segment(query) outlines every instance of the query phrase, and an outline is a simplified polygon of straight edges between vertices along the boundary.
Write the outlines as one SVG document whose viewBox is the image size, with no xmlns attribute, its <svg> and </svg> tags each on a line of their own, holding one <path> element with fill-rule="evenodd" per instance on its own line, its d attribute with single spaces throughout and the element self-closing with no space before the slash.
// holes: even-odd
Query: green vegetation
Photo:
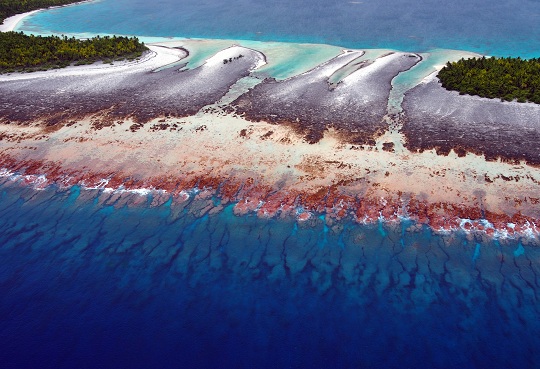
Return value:
<svg viewBox="0 0 540 369">
<path fill-rule="evenodd" d="M 71 64 L 89 64 L 101 60 L 105 62 L 109 62 L 114 60 L 133 59 L 142 55 L 146 48 L 137 38 L 119 37 L 97 37 L 85 40 L 79 40 L 72 38 L 52 36 L 42 37 L 13 32 L 0 33 L 0 73 L 7 73 L 17 71 L 31 71 L 65 67 Z M 46 7 L 64 5 L 76 2 L 72 0 L 0 0 L 0 24 L 5 18 L 17 14 Z"/>
<path fill-rule="evenodd" d="M 42 8 L 46 8 L 51 6 L 55 6 L 66 5 L 77 1 L 71 0 L 0 0 L 0 23 L 2 23 L 5 18 L 18 14 Z"/>
<path fill-rule="evenodd" d="M 532 102 L 540 104 L 540 58 L 525 60 L 519 58 L 486 58 L 462 59 L 456 62 L 449 63 L 437 74 L 444 87 L 449 90 L 455 90 L 463 94 L 476 95 L 489 98 L 497 98 L 508 101 L 516 100 L 520 102 Z"/>
<path fill-rule="evenodd" d="M 0 73 L 7 73 L 17 71 L 30 71 L 64 67 L 73 63 L 77 65 L 88 64 L 101 60 L 108 62 L 114 60 L 133 59 L 142 55 L 146 48 L 136 37 L 99 37 L 83 40 L 72 38 L 53 36 L 46 37 L 27 35 L 15 32 L 0 33 Z"/>
</svg>

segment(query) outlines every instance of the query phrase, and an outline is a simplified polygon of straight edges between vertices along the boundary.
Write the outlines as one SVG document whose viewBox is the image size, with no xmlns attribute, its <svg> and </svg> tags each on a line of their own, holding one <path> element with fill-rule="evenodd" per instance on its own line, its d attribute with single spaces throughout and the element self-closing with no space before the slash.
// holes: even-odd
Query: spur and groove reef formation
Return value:
<svg viewBox="0 0 540 369">
<path fill-rule="evenodd" d="M 108 355 L 114 358 L 114 366 L 119 368 L 119 346 L 131 365 L 135 359 L 150 367 L 163 358 L 174 358 L 166 364 L 194 367 L 214 367 L 216 354 L 224 356 L 232 367 L 266 367 L 291 367 L 291 359 L 316 369 L 325 359 L 323 347 L 340 347 L 332 365 L 351 369 L 359 366 L 398 368 L 469 368 L 471 362 L 486 365 L 486 357 L 498 360 L 490 368 L 534 368 L 539 361 L 540 311 L 537 292 L 540 285 L 540 248 L 510 240 L 479 242 L 473 237 L 453 234 L 434 236 L 426 226 L 415 233 L 402 231 L 407 225 L 360 226 L 343 220 L 330 226 L 317 217 L 312 224 L 232 216 L 232 205 L 217 213 L 200 215 L 214 199 L 192 198 L 184 203 L 149 206 L 147 201 L 135 193 L 116 194 L 99 190 L 84 190 L 77 186 L 67 189 L 49 188 L 39 192 L 0 176 L 0 256 L 3 262 L 2 281 L 8 287 L 0 301 L 3 331 L 0 358 L 16 367 L 32 367 L 36 356 L 45 358 L 52 367 L 84 367 L 89 355 L 76 348 L 84 345 L 95 357 L 89 366 L 111 367 Z M 141 342 L 172 337 L 141 350 Z M 66 348 L 58 359 L 50 358 L 57 347 Z M 216 342 L 212 357 L 208 356 L 208 342 Z M 28 355 L 27 337 L 33 338 L 32 355 Z M 128 207 L 122 204 L 139 201 L 140 206 Z M 292 351 L 296 356 L 275 354 Z M 65 329 L 75 321 L 77 329 Z M 254 338 L 253 330 L 264 333 Z"/>
</svg>

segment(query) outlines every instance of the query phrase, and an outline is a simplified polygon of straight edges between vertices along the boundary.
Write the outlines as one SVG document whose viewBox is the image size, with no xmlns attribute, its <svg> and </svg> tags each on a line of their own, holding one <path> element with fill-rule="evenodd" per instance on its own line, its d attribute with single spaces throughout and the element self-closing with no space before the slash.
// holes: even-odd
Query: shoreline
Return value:
<svg viewBox="0 0 540 369">
<path fill-rule="evenodd" d="M 92 64 L 84 65 L 72 65 L 62 68 L 48 70 L 44 71 L 26 72 L 16 72 L 7 74 L 0 74 L 0 82 L 37 79 L 54 76 L 86 76 L 112 73 L 134 73 L 144 71 L 153 71 L 181 61 L 188 56 L 188 50 L 166 48 L 159 45 L 146 45 L 149 50 L 144 53 L 141 57 L 132 61 L 124 60 L 116 61 L 112 63 L 103 63 L 99 61 Z"/>
<path fill-rule="evenodd" d="M 36 13 L 47 10 L 79 5 L 82 4 L 101 1 L 99 0 L 82 0 L 84 1 L 75 2 L 70 4 L 55 6 L 44 8 L 38 9 L 31 11 L 19 14 L 14 15 L 7 18 L 4 21 L 0 26 L 0 32 L 6 32 L 15 31 L 19 23 L 28 17 Z"/>
<path fill-rule="evenodd" d="M 15 31 L 16 28 L 19 23 L 24 19 L 29 16 L 41 11 L 45 10 L 47 9 L 38 9 L 36 10 L 35 10 L 24 13 L 19 14 L 6 18 L 2 24 L 0 24 L 0 32 L 8 32 Z"/>
<path fill-rule="evenodd" d="M 376 218 L 365 215 L 361 218 L 354 214 L 348 214 L 342 217 L 337 216 L 334 208 L 324 211 L 316 210 L 299 205 L 295 206 L 280 204 L 279 209 L 270 215 L 264 207 L 268 204 L 262 200 L 257 203 L 246 206 L 250 201 L 245 199 L 225 201 L 215 189 L 194 187 L 171 192 L 153 187 L 127 188 L 122 184 L 117 187 L 108 187 L 110 179 L 102 178 L 92 184 L 84 182 L 72 183 L 64 178 L 59 181 L 50 181 L 45 174 L 19 174 L 0 167 L 0 179 L 4 180 L 0 186 L 22 186 L 36 191 L 53 190 L 62 192 L 78 188 L 84 191 L 100 191 L 95 195 L 99 203 L 117 208 L 124 207 L 158 207 L 167 206 L 178 211 L 184 209 L 197 219 L 224 211 L 228 207 L 232 207 L 234 216 L 255 216 L 262 220 L 292 221 L 307 227 L 314 227 L 318 220 L 322 220 L 324 226 L 329 228 L 338 236 L 342 230 L 341 224 L 349 222 L 360 226 L 375 227 L 384 227 L 391 231 L 401 227 L 403 232 L 411 234 L 421 232 L 427 228 L 435 235 L 443 237 L 462 232 L 467 240 L 488 243 L 494 241 L 516 241 L 531 246 L 540 246 L 540 229 L 534 221 L 527 220 L 520 224 L 509 222 L 502 228 L 498 228 L 486 218 L 472 219 L 456 217 L 445 224 L 432 225 L 429 219 L 420 219 L 417 215 L 404 213 L 387 216 L 383 215 L 384 209 Z M 220 205 L 215 205 L 216 200 Z"/>
<path fill-rule="evenodd" d="M 6 104 L 15 104 L 18 113 L 11 112 L 7 105 L 0 133 L 4 148 L 0 152 L 4 169 L 22 171 L 31 176 L 44 175 L 55 183 L 62 178 L 43 169 L 53 166 L 70 175 L 79 172 L 75 185 L 83 179 L 94 185 L 108 179 L 116 190 L 125 184 L 122 177 L 135 177 L 169 193 L 191 190 L 198 186 L 221 192 L 229 181 L 230 188 L 223 193 L 223 197 L 237 201 L 238 212 L 259 212 L 271 216 L 295 204 L 312 213 L 320 213 L 327 207 L 337 220 L 349 215 L 372 222 L 380 217 L 391 220 L 411 213 L 423 223 L 431 223 L 434 229 L 448 230 L 460 228 L 463 219 L 472 219 L 471 227 L 479 227 L 483 219 L 479 212 L 490 211 L 490 233 L 508 228 L 508 223 L 518 223 L 518 232 L 540 216 L 535 190 L 540 178 L 537 167 L 494 162 L 473 154 L 463 158 L 455 154 L 444 156 L 429 152 L 416 153 L 396 148 L 396 142 L 406 140 L 399 128 L 394 135 L 374 136 L 375 144 L 350 142 L 350 129 L 364 130 L 363 126 L 337 128 L 335 123 L 322 127 L 320 139 L 311 142 L 297 123 L 273 122 L 263 115 L 260 119 L 250 119 L 234 108 L 247 105 L 241 98 L 265 84 L 262 80 L 254 79 L 243 87 L 242 82 L 269 59 L 257 50 L 234 46 L 223 50 L 205 61 L 200 67 L 179 73 L 176 69 L 159 69 L 187 56 L 189 49 L 169 48 L 152 45 L 154 53 L 142 62 L 117 66 L 79 66 L 55 71 L 3 76 L 5 94 L 20 83 L 28 84 L 24 91 L 12 90 L 17 95 L 6 95 Z M 375 56 L 376 63 L 363 52 L 347 52 L 299 75 L 274 83 L 281 92 L 272 92 L 264 101 L 290 90 L 292 95 L 306 96 L 303 89 L 322 89 L 335 73 L 339 74 L 334 90 L 344 89 L 337 101 L 353 97 L 348 91 L 372 90 L 365 81 L 375 78 L 382 93 L 376 100 L 387 106 L 388 93 L 394 85 L 381 84 L 379 75 L 389 78 L 411 72 L 410 63 L 424 63 L 401 53 Z M 207 89 L 210 96 L 186 103 L 185 107 L 175 112 L 163 108 L 169 104 L 161 95 L 170 96 L 176 107 L 185 92 L 186 98 Z M 63 91 L 71 91 L 69 95 L 55 94 L 58 101 L 48 100 L 42 105 L 36 103 L 49 84 L 52 91 L 56 91 L 66 81 Z M 130 106 L 123 107 L 115 90 L 125 91 L 125 85 L 135 94 L 126 101 Z M 110 147 L 111 141 L 147 159 L 134 160 L 117 148 Z M 332 120 L 337 110 L 325 111 L 317 116 Z M 340 113 L 346 117 L 354 114 L 349 103 Z M 516 200 L 503 198 L 502 193 L 516 191 Z M 70 111 L 70 104 L 80 110 L 83 102 L 93 110 Z M 94 171 L 103 165 L 111 169 L 110 175 Z M 413 199 L 414 206 L 403 209 L 403 200 Z M 400 59 L 409 59 L 408 63 L 393 71 Z M 235 150 L 243 150 L 252 156 L 248 161 Z M 391 125 L 401 120 L 400 116 L 386 118 Z M 360 68 L 343 68 L 353 62 L 362 63 Z M 294 104 L 299 107 L 312 101 L 308 98 Z M 174 168 L 174 173 L 163 183 L 165 173 Z M 157 143 L 173 151 L 155 150 Z M 65 105 L 65 111 L 59 113 L 54 106 Z M 160 97 L 157 104 L 151 103 L 153 94 Z M 255 96 L 253 103 L 257 107 L 262 98 Z M 250 177 L 257 186 L 245 186 Z M 223 59 L 231 60 L 243 56 L 235 62 L 223 63 Z M 100 161 L 92 164 L 89 153 Z M 210 85 L 199 81 L 199 77 L 211 81 Z M 286 105 L 293 101 L 284 94 Z M 145 184 L 133 190 L 151 188 Z M 22 115 L 27 104 L 29 116 Z M 144 109 L 139 117 L 135 109 Z M 279 106 L 268 110 L 279 112 Z M 298 112 L 291 110 L 291 119 Z M 196 142 L 198 147 L 188 150 Z"/>
<path fill-rule="evenodd" d="M 18 114 L 5 116 L 0 128 L 4 148 L 0 152 L 2 168 L 52 182 L 102 188 L 106 182 L 112 191 L 124 188 L 143 193 L 152 188 L 171 195 L 175 202 L 197 187 L 227 202 L 235 202 L 236 214 L 254 213 L 266 217 L 297 213 L 299 220 L 309 221 L 321 213 L 336 221 L 349 217 L 359 222 L 395 221 L 402 217 L 410 218 L 442 232 L 466 228 L 482 230 L 489 234 L 524 234 L 535 228 L 540 212 L 536 191 L 540 178 L 539 169 L 528 165 L 488 161 L 482 156 L 470 154 L 462 158 L 454 153 L 444 157 L 428 150 L 420 154 L 397 148 L 390 139 L 405 140 L 399 128 L 393 136 L 375 136 L 375 145 L 349 143 L 349 128 L 338 129 L 335 125 L 324 126 L 320 140 L 310 142 L 298 125 L 270 121 L 265 118 L 252 120 L 235 110 L 236 105 L 246 105 L 240 98 L 264 85 L 264 81 L 251 77 L 269 58 L 256 50 L 234 45 L 208 58 L 200 67 L 182 72 L 156 68 L 180 60 L 189 54 L 176 46 L 169 48 L 152 45 L 155 56 L 135 65 L 95 68 L 90 66 L 74 67 L 56 71 L 2 77 L 6 94 L 20 82 L 28 84 L 22 92 L 21 101 L 7 95 L 5 103 L 16 104 Z M 306 95 L 297 91 L 322 89 L 336 72 L 340 77 L 332 80 L 336 90 L 345 89 L 340 99 L 352 98 L 348 91 L 363 91 L 372 89 L 364 82 L 374 78 L 383 94 L 375 98 L 387 106 L 388 93 L 394 85 L 381 84 L 379 75 L 393 80 L 395 75 L 411 73 L 410 64 L 417 61 L 406 54 L 394 53 L 389 56 L 360 52 L 347 52 L 296 76 L 274 83 L 281 92 L 272 93 L 266 100 L 290 90 L 292 95 Z M 39 101 L 39 97 L 49 86 L 56 92 L 64 82 L 69 95 L 55 94 L 59 101 L 48 100 L 42 105 L 32 102 L 28 107 L 28 116 L 21 115 L 28 100 Z M 206 90 L 209 95 L 190 102 L 176 112 L 165 109 L 170 95 L 175 106 L 184 99 Z M 123 108 L 115 90 L 124 90 L 129 85 L 135 100 Z M 81 103 L 88 104 L 92 110 L 69 111 L 72 98 L 74 108 L 80 109 Z M 408 63 L 393 71 L 400 59 L 407 59 Z M 385 117 L 391 125 L 403 118 Z M 352 115 L 350 104 L 340 114 Z M 59 113 L 54 107 L 60 104 L 65 106 L 65 111 Z M 507 192 L 513 192 L 516 199 L 503 197 Z M 95 169 L 102 167 L 110 168 L 107 174 Z M 349 63 L 367 63 L 351 69 Z M 295 103 L 299 108 L 312 98 Z M 157 104 L 152 103 L 155 93 L 159 100 Z M 336 112 L 332 109 L 327 119 L 331 119 Z M 144 109 L 139 118 L 135 109 Z M 137 153 L 140 159 L 134 159 L 130 153 Z M 284 95 L 287 105 L 293 100 Z M 44 112 L 35 115 L 36 107 Z M 254 104 L 262 99 L 255 97 Z"/>
</svg>

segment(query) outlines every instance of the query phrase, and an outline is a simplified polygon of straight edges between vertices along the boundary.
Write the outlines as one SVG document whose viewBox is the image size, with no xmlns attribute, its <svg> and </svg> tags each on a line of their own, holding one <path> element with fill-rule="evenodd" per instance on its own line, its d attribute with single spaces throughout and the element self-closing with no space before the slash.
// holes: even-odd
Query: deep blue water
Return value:
<svg viewBox="0 0 540 369">
<path fill-rule="evenodd" d="M 102 0 L 98 2 L 44 12 L 30 18 L 23 29 L 27 30 L 72 33 L 85 32 L 147 36 L 221 38 L 299 42 L 324 43 L 354 48 L 393 48 L 401 50 L 420 52 L 436 48 L 462 49 L 491 55 L 533 57 L 540 57 L 540 0 L 457 0 L 453 1 L 427 0 L 332 1 L 326 0 L 278 0 L 274 1 L 252 0 L 160 0 L 156 1 L 136 0 Z"/>
<path fill-rule="evenodd" d="M 434 235 L 427 229 L 413 234 L 403 230 L 410 224 L 361 226 L 344 221 L 339 229 L 325 226 L 317 217 L 309 227 L 290 220 L 260 220 L 253 216 L 235 217 L 230 206 L 215 216 L 196 212 L 202 205 L 194 201 L 185 207 L 165 205 L 150 208 L 149 202 L 136 207 L 118 206 L 108 194 L 76 188 L 37 191 L 9 181 L 0 185 L 0 368 L 462 368 L 534 368 L 540 366 L 540 319 L 537 296 L 540 267 L 540 249 L 517 242 L 485 242 L 456 234 L 444 237 Z"/>
</svg>

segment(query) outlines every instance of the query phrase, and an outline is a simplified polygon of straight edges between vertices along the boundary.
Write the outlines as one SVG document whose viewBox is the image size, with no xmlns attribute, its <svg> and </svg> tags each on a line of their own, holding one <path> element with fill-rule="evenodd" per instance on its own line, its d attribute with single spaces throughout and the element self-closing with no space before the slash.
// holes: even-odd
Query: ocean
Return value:
<svg viewBox="0 0 540 369">
<path fill-rule="evenodd" d="M 462 234 L 434 235 L 428 227 L 415 232 L 404 232 L 409 223 L 361 225 L 345 221 L 335 230 L 321 222 L 315 227 L 304 226 L 291 219 L 262 220 L 254 216 L 234 216 L 231 204 L 218 214 L 195 216 L 189 210 L 198 206 L 196 200 L 177 208 L 169 202 L 157 207 L 151 207 L 152 198 L 136 206 L 117 206 L 103 190 L 63 189 L 52 186 L 40 191 L 4 177 L 0 186 L 0 282 L 3 297 L 0 301 L 0 362 L 3 368 L 381 368 L 532 368 L 538 366 L 540 337 L 537 298 L 540 250 L 515 241 L 482 241 Z"/>
<path fill-rule="evenodd" d="M 20 177 L 1 176 L 0 183 L 0 368 L 478 368 L 540 368 L 540 319 L 538 299 L 540 268 L 540 250 L 525 239 L 493 239 L 461 232 L 438 234 L 405 219 L 399 224 L 381 222 L 368 226 L 347 219 L 328 225 L 322 214 L 312 226 L 292 219 L 261 219 L 254 215 L 234 216 L 231 203 L 218 213 L 202 212 L 193 195 L 187 204 L 152 206 L 152 195 L 128 194 L 137 205 L 122 205 L 103 189 L 48 187 L 42 190 L 24 184 Z M 354 48 L 385 48 L 421 52 L 437 49 L 458 49 L 494 55 L 540 56 L 540 1 L 378 1 L 245 1 L 179 1 L 104 0 L 37 13 L 18 27 L 26 32 L 81 34 L 119 34 L 152 37 L 186 37 L 329 44 Z"/>
</svg>

